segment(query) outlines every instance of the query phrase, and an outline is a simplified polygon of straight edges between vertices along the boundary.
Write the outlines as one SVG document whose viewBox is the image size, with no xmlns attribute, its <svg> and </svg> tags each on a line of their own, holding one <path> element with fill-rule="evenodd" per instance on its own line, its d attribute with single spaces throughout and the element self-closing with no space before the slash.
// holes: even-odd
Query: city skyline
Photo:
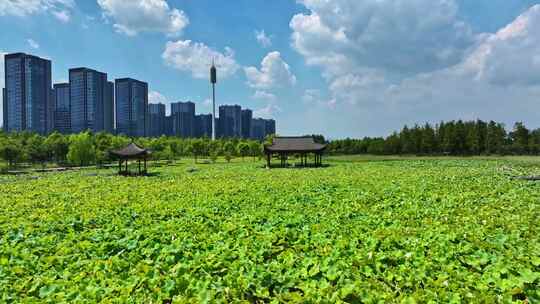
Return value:
<svg viewBox="0 0 540 304">
<path fill-rule="evenodd" d="M 196 104 L 190 101 L 170 103 L 170 115 L 166 115 L 166 105 L 161 103 L 149 104 L 149 86 L 147 82 L 131 78 L 118 78 L 110 82 L 107 73 L 86 67 L 77 67 L 68 69 L 69 83 L 51 83 L 53 62 L 31 54 L 21 53 L 5 54 L 6 88 L 2 89 L 2 101 L 3 118 L 6 123 L 3 129 L 8 132 L 30 131 L 43 135 L 51 134 L 55 131 L 65 134 L 79 133 L 84 131 L 101 132 L 125 135 L 131 137 L 143 137 L 174 136 L 184 138 L 209 137 L 212 133 L 212 114 L 196 114 Z M 215 117 L 217 138 L 249 138 L 263 140 L 267 135 L 276 134 L 276 124 L 274 119 L 253 118 L 253 110 L 243 109 L 238 105 L 219 105 L 219 116 Z"/>
<path fill-rule="evenodd" d="M 98 0 L 92 1 L 68 0 L 13 1 L 0 7 L 0 26 L 11 29 L 0 37 L 0 53 L 26 52 L 54 60 L 52 83 L 68 82 L 67 69 L 76 66 L 85 66 L 108 73 L 110 79 L 131 77 L 149 82 L 149 103 L 193 100 L 201 114 L 210 112 L 211 87 L 207 80 L 209 66 L 214 57 L 222 74 L 217 94 L 218 104 L 236 104 L 253 109 L 255 115 L 279 120 L 278 133 L 288 135 L 319 133 L 336 138 L 386 135 L 406 124 L 477 118 L 504 122 L 510 128 L 514 121 L 522 121 L 533 127 L 540 127 L 540 115 L 537 110 L 540 93 L 540 64 L 537 54 L 540 49 L 540 0 L 494 0 L 396 1 L 310 0 L 270 2 L 258 0 L 221 3 L 214 1 L 156 0 L 146 6 L 138 5 L 139 1 Z"/>
</svg>

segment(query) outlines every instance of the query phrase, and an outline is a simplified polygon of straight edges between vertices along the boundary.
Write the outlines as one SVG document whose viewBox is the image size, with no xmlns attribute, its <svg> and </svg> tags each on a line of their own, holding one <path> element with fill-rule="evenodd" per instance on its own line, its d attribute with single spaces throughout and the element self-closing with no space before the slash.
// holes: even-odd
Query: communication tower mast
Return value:
<svg viewBox="0 0 540 304">
<path fill-rule="evenodd" d="M 210 71 L 210 80 L 212 84 L 212 96 L 213 104 L 212 125 L 212 140 L 215 141 L 216 137 L 216 113 L 215 92 L 215 86 L 217 82 L 217 71 L 213 60 L 212 65 Z"/>
</svg>

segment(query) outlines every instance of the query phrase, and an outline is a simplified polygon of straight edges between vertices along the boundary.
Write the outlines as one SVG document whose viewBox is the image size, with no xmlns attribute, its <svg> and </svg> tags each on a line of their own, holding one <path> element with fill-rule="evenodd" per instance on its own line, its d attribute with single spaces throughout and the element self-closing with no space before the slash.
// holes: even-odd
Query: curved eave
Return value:
<svg viewBox="0 0 540 304">
<path fill-rule="evenodd" d="M 310 153 L 323 152 L 326 148 L 326 146 L 323 146 L 323 147 L 311 149 L 277 149 L 270 147 L 266 147 L 264 148 L 265 152 L 278 153 Z"/>
<path fill-rule="evenodd" d="M 151 155 L 151 152 L 149 151 L 144 151 L 139 153 L 133 154 L 127 154 L 115 151 L 110 151 L 112 152 L 108 152 L 113 156 L 114 156 L 118 158 L 139 158 Z"/>
</svg>

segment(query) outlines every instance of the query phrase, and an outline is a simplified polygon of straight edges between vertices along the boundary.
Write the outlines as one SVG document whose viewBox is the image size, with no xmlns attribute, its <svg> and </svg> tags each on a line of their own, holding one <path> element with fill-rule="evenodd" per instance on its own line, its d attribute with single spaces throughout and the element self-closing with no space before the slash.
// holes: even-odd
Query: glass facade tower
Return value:
<svg viewBox="0 0 540 304">
<path fill-rule="evenodd" d="M 51 99 L 52 95 L 51 70 L 51 61 L 34 56 L 21 53 L 5 54 L 5 100 L 3 101 L 4 107 L 4 129 L 9 132 L 26 131 L 35 132 L 44 135 L 52 131 L 53 123 L 53 119 L 52 114 L 54 105 Z"/>
<path fill-rule="evenodd" d="M 166 134 L 165 129 L 165 121 L 166 109 L 164 104 L 160 103 L 158 104 L 149 104 L 148 108 L 149 116 L 149 136 L 158 137 Z"/>
<path fill-rule="evenodd" d="M 177 102 L 171 104 L 171 115 L 173 118 L 173 134 L 180 137 L 187 138 L 194 137 L 196 132 L 195 131 L 195 104 L 192 102 Z"/>
<path fill-rule="evenodd" d="M 246 139 L 251 137 L 251 124 L 253 116 L 253 111 L 249 109 L 243 109 L 241 112 L 241 124 L 242 128 L 241 129 L 241 133 L 242 137 Z"/>
<path fill-rule="evenodd" d="M 220 132 L 219 136 L 226 138 L 238 138 L 242 137 L 242 122 L 241 107 L 238 105 L 224 105 L 219 107 L 219 128 Z"/>
<path fill-rule="evenodd" d="M 147 135 L 149 121 L 148 116 L 148 84 L 144 82 L 129 78 L 115 79 L 116 123 L 117 133 L 133 137 L 143 137 Z"/>
<path fill-rule="evenodd" d="M 54 84 L 54 98 L 55 102 L 54 119 L 54 130 L 55 130 L 63 134 L 69 134 L 71 131 L 71 111 L 70 94 L 70 90 L 69 83 Z"/>
<path fill-rule="evenodd" d="M 105 117 L 112 114 L 106 114 L 105 111 L 112 111 L 112 108 L 106 107 L 107 99 L 107 74 L 87 68 L 77 68 L 69 70 L 70 99 L 71 103 L 71 122 L 72 132 L 77 133 L 87 130 L 97 132 L 106 131 L 105 124 Z"/>
<path fill-rule="evenodd" d="M 108 133 L 114 133 L 114 83 L 109 81 L 105 85 L 104 109 L 103 120 L 104 118 L 104 131 Z"/>
</svg>

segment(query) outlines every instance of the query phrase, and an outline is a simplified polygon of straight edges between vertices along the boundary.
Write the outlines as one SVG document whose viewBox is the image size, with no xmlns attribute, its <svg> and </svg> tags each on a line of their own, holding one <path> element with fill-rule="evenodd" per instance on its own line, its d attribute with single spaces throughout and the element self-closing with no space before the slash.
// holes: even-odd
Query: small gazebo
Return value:
<svg viewBox="0 0 540 304">
<path fill-rule="evenodd" d="M 116 157 L 119 161 L 118 169 L 119 169 L 118 173 L 121 175 L 131 175 L 128 166 L 129 160 L 138 160 L 138 175 L 147 175 L 147 158 L 151 155 L 151 151 L 143 148 L 139 146 L 133 142 L 132 142 L 122 149 L 110 151 L 111 155 Z M 145 162 L 144 163 L 144 168 L 141 167 L 141 161 Z"/>
<path fill-rule="evenodd" d="M 305 167 L 309 166 L 308 161 L 308 157 L 311 153 L 314 157 L 314 161 L 313 165 L 317 167 L 322 166 L 322 157 L 327 145 L 316 143 L 313 137 L 274 137 L 271 145 L 265 145 L 264 150 L 266 155 L 268 168 L 271 168 L 271 158 L 276 155 L 281 159 L 281 167 L 286 167 L 289 155 L 293 154 L 300 155 L 301 161 L 301 165 Z"/>
</svg>

